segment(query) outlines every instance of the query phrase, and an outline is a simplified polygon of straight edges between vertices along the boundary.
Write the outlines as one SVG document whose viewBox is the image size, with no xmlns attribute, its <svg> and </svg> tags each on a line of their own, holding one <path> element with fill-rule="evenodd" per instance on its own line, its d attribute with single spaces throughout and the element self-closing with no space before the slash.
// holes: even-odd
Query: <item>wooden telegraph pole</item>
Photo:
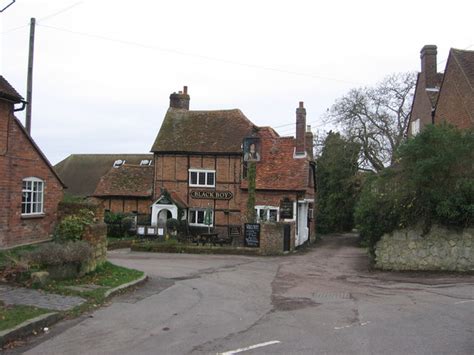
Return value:
<svg viewBox="0 0 474 355">
<path fill-rule="evenodd" d="M 29 135 L 31 135 L 31 122 L 32 100 L 33 71 L 34 48 L 35 28 L 36 19 L 31 17 L 30 24 L 29 50 L 28 64 L 27 85 L 27 103 L 25 121 L 25 128 Z"/>
</svg>

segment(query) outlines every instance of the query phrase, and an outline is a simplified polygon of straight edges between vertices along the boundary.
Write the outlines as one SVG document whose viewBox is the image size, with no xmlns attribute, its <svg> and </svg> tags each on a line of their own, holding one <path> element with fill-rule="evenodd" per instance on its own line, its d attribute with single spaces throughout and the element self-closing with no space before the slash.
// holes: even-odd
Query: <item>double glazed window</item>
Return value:
<svg viewBox="0 0 474 355">
<path fill-rule="evenodd" d="M 22 215 L 34 215 L 43 213 L 44 184 L 43 180 L 34 177 L 30 177 L 24 179 L 22 183 Z"/>
<path fill-rule="evenodd" d="M 201 187 L 215 187 L 215 171 L 213 170 L 208 170 L 190 169 L 189 172 L 189 184 L 190 186 Z"/>
<path fill-rule="evenodd" d="M 279 211 L 278 207 L 268 206 L 256 206 L 255 208 L 257 219 L 260 222 L 270 221 L 271 222 L 277 222 L 279 219 Z"/>
<path fill-rule="evenodd" d="M 206 221 L 206 209 L 189 209 L 189 225 L 192 225 L 207 226 Z M 210 215 L 211 216 L 207 216 L 211 223 L 210 226 L 214 225 L 213 224 L 213 211 L 209 209 Z"/>
</svg>

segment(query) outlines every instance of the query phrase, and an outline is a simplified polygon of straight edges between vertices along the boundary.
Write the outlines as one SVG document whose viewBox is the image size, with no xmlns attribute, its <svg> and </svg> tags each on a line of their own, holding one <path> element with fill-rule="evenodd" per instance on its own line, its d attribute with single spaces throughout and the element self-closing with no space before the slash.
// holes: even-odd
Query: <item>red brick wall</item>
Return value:
<svg viewBox="0 0 474 355">
<path fill-rule="evenodd" d="M 63 187 L 50 168 L 43 159 L 38 151 L 34 148 L 21 128 L 20 123 L 13 118 L 11 105 L 0 101 L 0 202 L 0 248 L 5 248 L 42 241 L 50 238 L 56 222 L 57 212 L 57 207 L 63 196 Z M 44 215 L 36 218 L 25 218 L 21 216 L 22 186 L 22 180 L 28 177 L 36 177 L 44 180 Z"/>
<path fill-rule="evenodd" d="M 447 122 L 460 128 L 465 129 L 474 127 L 474 94 L 473 90 L 469 85 L 461 70 L 451 55 L 446 67 L 444 79 L 438 100 L 435 118 L 435 123 Z"/>
<path fill-rule="evenodd" d="M 155 182 L 154 201 L 160 196 L 161 188 L 176 192 L 182 201 L 186 202 L 189 207 L 204 208 L 210 205 L 214 210 L 214 226 L 221 234 L 227 234 L 228 225 L 241 225 L 245 222 L 247 205 L 247 190 L 241 188 L 241 156 L 204 156 L 192 155 L 188 156 L 170 155 L 161 155 L 155 154 Z M 188 170 L 193 168 L 216 170 L 216 188 L 188 187 Z M 287 198 L 293 201 L 297 201 L 297 193 L 289 191 L 269 191 L 257 190 L 256 197 L 256 205 L 274 206 L 279 207 L 282 199 Z M 194 189 L 205 190 L 232 191 L 233 195 L 232 200 L 218 200 L 194 199 L 190 197 L 189 192 Z M 298 198 L 314 198 L 314 190 L 308 186 L 306 195 L 301 192 Z M 309 175 L 309 168 L 304 170 L 305 177 Z M 315 231 L 313 225 L 310 231 Z M 307 184 L 307 179 L 303 179 Z"/>
<path fill-rule="evenodd" d="M 424 126 L 431 124 L 432 120 L 431 112 L 432 106 L 429 98 L 426 92 L 425 77 L 423 73 L 420 73 L 418 77 L 417 88 L 416 86 L 414 101 L 412 107 L 412 111 L 410 121 L 410 125 L 408 128 L 408 136 L 412 137 L 411 130 L 411 122 L 413 122 L 417 119 L 420 119 L 420 132 Z"/>
</svg>

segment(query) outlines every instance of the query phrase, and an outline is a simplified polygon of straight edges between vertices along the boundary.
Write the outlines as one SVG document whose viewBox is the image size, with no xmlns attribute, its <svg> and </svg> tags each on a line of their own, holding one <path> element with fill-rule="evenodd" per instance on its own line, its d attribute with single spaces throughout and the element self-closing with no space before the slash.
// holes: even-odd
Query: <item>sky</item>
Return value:
<svg viewBox="0 0 474 355">
<path fill-rule="evenodd" d="M 239 108 L 255 125 L 275 127 L 281 135 L 294 135 L 295 111 L 299 101 L 304 101 L 307 112 L 307 121 L 316 135 L 331 128 L 324 121 L 324 114 L 336 100 L 355 87 L 372 86 L 391 73 L 420 71 L 419 51 L 426 44 L 438 45 L 438 71 L 443 71 L 449 48 L 474 49 L 474 31 L 472 25 L 473 1 L 369 1 L 241 0 L 237 1 L 211 0 L 152 1 L 90 0 L 17 0 L 0 15 L 0 73 L 26 98 L 29 27 L 30 17 L 36 18 L 32 112 L 32 137 L 54 165 L 71 154 L 98 153 L 149 153 L 169 104 L 169 95 L 187 85 L 193 110 Z M 13 0 L 0 0 L 0 8 Z M 17 112 L 18 118 L 24 122 L 24 112 Z"/>
</svg>

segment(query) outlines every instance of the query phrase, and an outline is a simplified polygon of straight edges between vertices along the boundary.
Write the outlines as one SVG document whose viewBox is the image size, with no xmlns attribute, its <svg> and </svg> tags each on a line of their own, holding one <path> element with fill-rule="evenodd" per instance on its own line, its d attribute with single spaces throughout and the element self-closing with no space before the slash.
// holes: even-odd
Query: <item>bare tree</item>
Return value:
<svg viewBox="0 0 474 355">
<path fill-rule="evenodd" d="M 394 153 L 403 141 L 409 120 L 410 111 L 416 82 L 416 75 L 410 72 L 390 75 L 374 87 L 368 87 L 352 89 L 344 96 L 336 101 L 327 114 L 329 120 L 338 125 L 347 137 L 361 145 L 361 156 L 360 166 L 365 170 L 379 171 L 393 162 Z"/>
</svg>

